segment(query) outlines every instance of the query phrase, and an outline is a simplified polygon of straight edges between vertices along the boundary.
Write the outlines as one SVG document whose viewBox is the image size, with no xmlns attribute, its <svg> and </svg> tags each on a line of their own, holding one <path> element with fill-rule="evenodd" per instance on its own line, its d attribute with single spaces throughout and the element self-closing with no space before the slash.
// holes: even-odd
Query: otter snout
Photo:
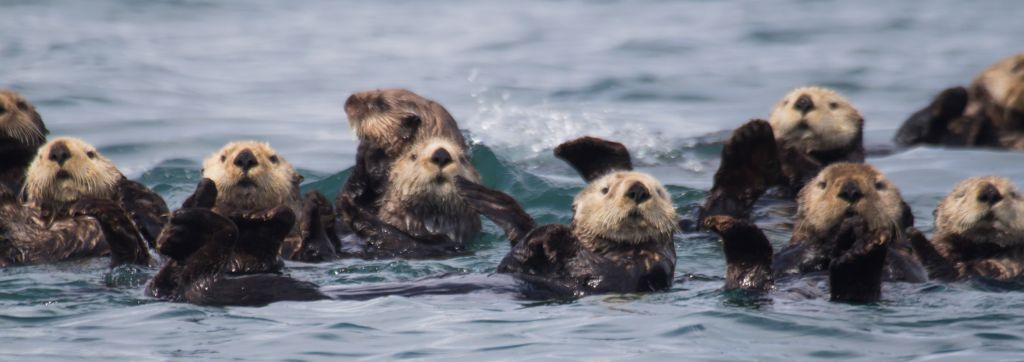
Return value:
<svg viewBox="0 0 1024 362">
<path fill-rule="evenodd" d="M 840 190 L 838 197 L 842 199 L 847 201 L 852 204 L 860 200 L 864 195 L 863 191 L 860 188 L 855 182 L 851 180 L 847 180 L 843 185 Z"/>
<path fill-rule="evenodd" d="M 49 152 L 48 159 L 58 164 L 59 165 L 63 166 L 66 161 L 72 157 L 71 152 L 67 145 L 62 142 L 57 142 L 52 145 Z"/>
<path fill-rule="evenodd" d="M 997 203 L 1003 199 L 1003 197 L 997 188 L 991 184 L 986 184 L 979 193 L 977 199 L 979 202 L 984 203 L 989 205 L 993 205 Z"/>
<path fill-rule="evenodd" d="M 794 104 L 794 108 L 804 114 L 808 113 L 815 108 L 813 102 L 809 96 L 805 94 L 801 94 L 798 98 Z"/>
<path fill-rule="evenodd" d="M 435 150 L 430 159 L 430 162 L 436 165 L 441 168 L 443 168 L 447 165 L 452 163 L 452 157 L 450 153 L 444 148 L 439 148 Z"/>
<path fill-rule="evenodd" d="M 248 149 L 244 149 L 234 158 L 233 164 L 242 169 L 243 171 L 247 171 L 257 166 L 258 165 L 258 161 L 252 151 Z"/>
<path fill-rule="evenodd" d="M 639 182 L 634 182 L 629 188 L 626 193 L 626 197 L 632 200 L 638 204 L 642 203 L 652 197 L 649 191 L 643 184 Z"/>
</svg>

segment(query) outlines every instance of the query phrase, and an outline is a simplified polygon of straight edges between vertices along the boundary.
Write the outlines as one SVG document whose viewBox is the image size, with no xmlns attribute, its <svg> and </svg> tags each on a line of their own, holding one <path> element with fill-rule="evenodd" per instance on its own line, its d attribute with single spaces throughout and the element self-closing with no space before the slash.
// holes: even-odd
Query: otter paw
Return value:
<svg viewBox="0 0 1024 362">
<path fill-rule="evenodd" d="M 69 213 L 73 216 L 91 216 L 97 219 L 102 220 L 106 218 L 114 212 L 123 212 L 120 206 L 113 202 L 114 201 L 99 199 L 86 199 L 76 202 L 71 208 Z"/>
<path fill-rule="evenodd" d="M 736 223 L 736 219 L 730 216 L 724 215 L 715 215 L 713 216 L 708 216 L 703 220 L 703 224 L 705 228 L 719 234 L 725 233 L 733 227 L 734 227 Z"/>
<path fill-rule="evenodd" d="M 209 209 L 214 206 L 217 196 L 217 191 L 215 182 L 208 178 L 204 178 L 198 183 L 194 192 L 182 203 L 182 208 L 204 208 Z"/>
</svg>

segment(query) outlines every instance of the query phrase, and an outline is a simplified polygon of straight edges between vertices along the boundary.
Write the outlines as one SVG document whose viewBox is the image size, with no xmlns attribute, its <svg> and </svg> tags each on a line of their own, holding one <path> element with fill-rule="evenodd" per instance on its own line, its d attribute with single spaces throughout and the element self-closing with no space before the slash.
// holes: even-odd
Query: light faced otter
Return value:
<svg viewBox="0 0 1024 362">
<path fill-rule="evenodd" d="M 146 290 L 147 295 L 169 300 L 202 305 L 217 305 L 260 306 L 279 301 L 305 301 L 327 299 L 314 284 L 274 274 L 257 273 L 234 277 L 225 274 L 233 262 L 231 256 L 240 233 L 235 222 L 210 210 L 216 198 L 216 187 L 209 181 L 200 184 L 190 206 L 175 211 L 167 226 L 162 232 L 157 242 L 157 250 L 168 258 L 163 267 L 148 284 Z M 252 218 L 264 220 L 260 228 L 268 239 L 277 240 L 283 239 L 291 230 L 295 220 L 295 214 L 287 207 L 279 206 L 258 217 Z"/>
<path fill-rule="evenodd" d="M 1016 280 L 1024 273 L 1024 200 L 1014 184 L 1006 178 L 990 176 L 971 178 L 961 182 L 942 200 L 935 211 L 935 229 L 933 238 L 930 242 L 919 232 L 913 229 L 910 233 L 915 252 L 925 263 L 932 278 L 949 281 L 975 276 L 1003 281 Z"/>
<path fill-rule="evenodd" d="M 799 194 L 797 220 L 790 243 L 777 254 L 773 255 L 771 245 L 759 228 L 748 220 L 725 215 L 710 216 L 704 220 L 704 226 L 721 235 L 727 263 L 727 289 L 769 290 L 777 279 L 828 271 L 831 299 L 837 301 L 868 302 L 879 299 L 882 279 L 917 282 L 924 281 L 924 270 L 911 253 L 909 245 L 903 237 L 902 230 L 912 225 L 912 215 L 895 186 L 874 168 L 865 164 L 837 163 L 823 169 Z"/>
<path fill-rule="evenodd" d="M 24 194 L 27 205 L 8 199 L 3 208 L 3 222 L 8 245 L 8 264 L 40 263 L 108 254 L 112 244 L 120 244 L 119 250 L 132 250 L 127 253 L 114 253 L 113 263 L 118 264 L 128 262 L 142 264 L 149 263 L 147 241 L 154 240 L 166 217 L 167 209 L 160 197 L 137 182 L 127 180 L 114 165 L 92 146 L 78 139 L 61 137 L 55 139 L 41 147 L 37 156 L 28 169 Z"/>
<path fill-rule="evenodd" d="M 39 114 L 33 105 L 19 94 L 9 90 L 0 90 L 0 156 L 0 185 L 4 186 L 13 191 L 21 191 L 26 169 L 37 153 L 38 148 L 45 143 L 48 132 Z"/>
<path fill-rule="evenodd" d="M 404 89 L 382 89 L 355 93 L 346 100 L 345 109 L 351 127 L 360 141 L 356 156 L 356 163 L 351 174 L 338 193 L 336 204 L 340 207 L 356 207 L 366 209 L 369 214 L 377 214 L 380 199 L 386 190 L 391 169 L 391 163 L 405 154 L 410 146 L 429 138 L 445 139 L 461 148 L 465 146 L 465 141 L 455 120 L 445 108 L 437 103 Z"/>
<path fill-rule="evenodd" d="M 479 175 L 470 162 L 466 153 L 460 145 L 443 138 L 427 138 L 409 147 L 406 153 L 394 161 L 388 178 L 389 184 L 381 199 L 378 213 L 374 215 L 368 209 L 355 207 L 353 203 L 345 203 L 346 207 L 340 206 L 342 218 L 350 225 L 355 237 L 345 237 L 342 243 L 343 255 L 372 259 L 393 257 L 416 258 L 428 258 L 450 256 L 465 252 L 467 244 L 479 234 L 481 226 L 479 214 L 460 197 L 454 181 L 459 177 L 479 183 Z"/>
<path fill-rule="evenodd" d="M 952 146 L 966 146 L 1002 148 L 1020 150 L 1024 149 L 1024 54 L 1016 54 L 1001 60 L 987 68 L 976 77 L 968 88 L 960 87 L 949 88 L 940 93 L 929 105 L 910 116 L 898 130 L 894 140 L 898 143 L 907 146 L 918 144 L 932 144 Z"/>
<path fill-rule="evenodd" d="M 791 198 L 801 190 L 808 180 L 816 176 L 821 169 L 837 162 L 863 162 L 865 157 L 863 142 L 864 119 L 855 107 L 836 92 L 820 87 L 802 87 L 793 90 L 775 105 L 768 121 L 752 120 L 735 130 L 723 148 L 721 164 L 714 177 L 714 184 L 701 212 L 701 217 L 723 214 L 735 217 L 746 217 L 755 201 L 771 188 L 784 198 Z"/>
<path fill-rule="evenodd" d="M 240 141 L 229 143 L 203 161 L 202 176 L 211 181 L 218 191 L 213 211 L 234 220 L 240 229 L 239 242 L 234 244 L 234 258 L 228 271 L 234 273 L 279 272 L 283 264 L 278 255 L 288 259 L 313 262 L 336 259 L 335 248 L 321 228 L 313 225 L 320 222 L 319 205 L 308 205 L 300 195 L 299 187 L 303 177 L 267 143 L 251 141 Z M 278 250 L 266 250 L 263 243 L 253 239 L 264 237 L 257 231 L 246 227 L 245 215 L 255 215 L 280 206 L 286 206 L 293 212 L 298 220 Z"/>
<path fill-rule="evenodd" d="M 676 258 L 672 236 L 675 231 L 675 212 L 667 192 L 659 182 L 647 174 L 632 171 L 629 153 L 622 144 L 586 137 L 558 145 L 554 155 L 570 163 L 589 183 L 573 201 L 573 216 L 571 225 L 552 224 L 538 227 L 535 222 L 511 196 L 461 178 L 458 183 L 460 193 L 468 203 L 504 229 L 513 246 L 498 268 L 498 273 L 508 273 L 524 281 L 575 296 L 599 293 L 625 293 L 667 290 L 673 282 Z"/>
</svg>

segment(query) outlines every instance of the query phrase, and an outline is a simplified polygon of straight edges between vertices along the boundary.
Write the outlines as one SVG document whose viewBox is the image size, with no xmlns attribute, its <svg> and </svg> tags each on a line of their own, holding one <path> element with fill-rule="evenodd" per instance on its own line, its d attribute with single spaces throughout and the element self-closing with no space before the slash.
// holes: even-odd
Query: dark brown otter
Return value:
<svg viewBox="0 0 1024 362">
<path fill-rule="evenodd" d="M 658 181 L 649 175 L 633 171 L 628 151 L 622 144 L 589 137 L 585 137 L 559 145 L 555 150 L 555 155 L 571 163 L 589 184 L 577 195 L 573 204 L 573 222 L 569 225 L 554 224 L 539 226 L 511 196 L 464 179 L 458 181 L 460 193 L 470 205 L 504 229 L 513 247 L 498 267 L 498 273 L 508 273 L 532 285 L 566 297 L 603 293 L 628 293 L 666 290 L 672 285 L 675 268 L 676 256 L 672 235 L 675 231 L 675 211 L 667 192 Z"/>
<path fill-rule="evenodd" d="M 930 144 L 950 146 L 1002 148 L 1024 150 L 1024 54 L 1017 54 L 1001 60 L 990 66 L 977 76 L 968 88 L 958 86 L 946 89 L 936 96 L 929 105 L 910 116 L 898 130 L 894 140 L 900 145 Z"/>
<path fill-rule="evenodd" d="M 970 178 L 960 183 L 940 203 L 935 212 L 935 228 L 933 239 L 929 242 L 917 229 L 909 232 L 916 253 L 925 263 L 932 278 L 945 281 L 959 280 L 971 277 L 979 277 L 1003 281 L 1020 280 L 1024 272 L 1024 199 L 1010 180 L 1001 177 L 986 176 Z"/>
<path fill-rule="evenodd" d="M 19 94 L 9 90 L 0 90 L 0 184 L 15 192 L 21 190 L 27 168 L 37 153 L 38 148 L 45 143 L 48 132 L 39 114 L 33 105 Z"/>
</svg>

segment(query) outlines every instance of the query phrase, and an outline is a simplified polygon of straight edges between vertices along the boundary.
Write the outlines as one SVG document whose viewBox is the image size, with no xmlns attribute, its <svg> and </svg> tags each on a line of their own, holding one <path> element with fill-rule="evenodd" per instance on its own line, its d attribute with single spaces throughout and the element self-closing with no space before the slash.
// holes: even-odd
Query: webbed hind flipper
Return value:
<svg viewBox="0 0 1024 362">
<path fill-rule="evenodd" d="M 769 290 L 773 285 L 773 273 L 772 268 L 773 250 L 769 240 L 757 226 L 745 219 L 738 219 L 725 215 L 708 216 L 704 221 L 704 227 L 718 234 L 722 239 L 727 268 L 725 289 Z"/>
<path fill-rule="evenodd" d="M 881 296 L 881 285 L 888 245 L 892 242 L 890 233 L 884 229 L 870 234 L 866 225 L 862 219 L 857 218 L 853 220 L 847 219 L 840 227 L 836 241 L 836 256 L 832 260 L 829 266 L 829 282 L 831 301 L 866 303 L 877 301 Z"/>
<path fill-rule="evenodd" d="M 901 125 L 894 138 L 895 142 L 901 145 L 908 146 L 921 143 L 930 144 L 948 143 L 949 123 L 964 114 L 968 101 L 968 91 L 963 87 L 952 87 L 943 91 L 926 107 L 914 113 Z"/>
<path fill-rule="evenodd" d="M 712 188 L 701 212 L 701 219 L 714 215 L 726 215 L 738 218 L 746 218 L 754 202 L 762 196 L 767 189 L 779 183 L 782 173 L 778 151 L 770 124 L 763 120 L 752 120 L 735 130 L 723 147 L 720 166 L 715 175 Z"/>
<path fill-rule="evenodd" d="M 554 155 L 568 163 L 588 182 L 614 171 L 628 171 L 633 169 L 629 152 L 623 144 L 587 136 L 563 143 L 554 149 Z"/>
<path fill-rule="evenodd" d="M 504 230 L 508 239 L 514 245 L 524 236 L 537 226 L 534 220 L 519 204 L 515 199 L 508 195 L 499 191 L 491 189 L 458 176 L 455 183 L 459 193 L 463 200 L 480 213 L 485 216 Z"/>
<path fill-rule="evenodd" d="M 164 225 L 168 220 L 170 212 L 164 200 L 156 193 L 138 182 L 122 178 L 117 185 L 119 202 L 129 214 L 131 218 L 150 247 L 155 247 L 155 241 Z"/>
</svg>

